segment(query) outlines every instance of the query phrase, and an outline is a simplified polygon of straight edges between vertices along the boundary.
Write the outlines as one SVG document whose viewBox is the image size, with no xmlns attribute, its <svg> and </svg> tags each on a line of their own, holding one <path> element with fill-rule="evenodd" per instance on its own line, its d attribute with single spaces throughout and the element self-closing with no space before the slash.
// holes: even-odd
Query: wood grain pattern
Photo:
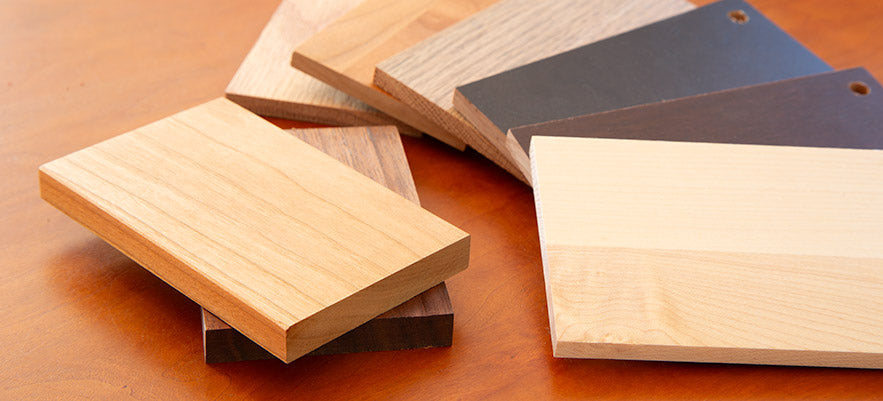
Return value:
<svg viewBox="0 0 883 401">
<path fill-rule="evenodd" d="M 649 1 L 645 0 L 504 0 L 481 12 L 377 64 L 375 84 L 458 137 L 489 159 L 523 181 L 530 177 L 518 169 L 509 155 L 503 135 L 483 135 L 453 109 L 452 98 L 456 87 L 541 59 L 693 9 L 692 5 L 682 0 Z"/>
<path fill-rule="evenodd" d="M 883 368 L 883 302 L 883 252 L 878 243 L 883 234 L 883 182 L 883 151 L 868 150 L 583 138 L 535 137 L 530 150 L 554 353 L 557 357 L 601 358 L 875 368 Z"/>
<path fill-rule="evenodd" d="M 5 53 L 0 68 L 0 177 L 0 296 L 5 321 L 0 327 L 0 398 L 15 400 L 73 399 L 150 400 L 213 400 L 362 399 L 369 400 L 458 399 L 739 400 L 878 400 L 883 390 L 883 370 L 650 362 L 555 358 L 552 354 L 532 190 L 473 151 L 459 152 L 428 138 L 401 137 L 422 206 L 472 234 L 470 268 L 446 281 L 456 314 L 453 347 L 397 352 L 358 353 L 301 358 L 287 365 L 277 360 L 205 365 L 198 305 L 40 199 L 35 170 L 46 162 L 220 95 L 280 0 L 189 0 L 184 7 L 179 0 L 128 1 L 96 0 L 75 2 L 45 1 L 0 1 L 0 39 Z M 837 69 L 863 65 L 876 77 L 883 77 L 883 19 L 862 16 L 883 15 L 883 2 L 872 0 L 841 2 L 826 0 L 750 0 L 754 6 Z M 282 128 L 305 127 L 305 123 L 271 119 Z"/>
<path fill-rule="evenodd" d="M 295 359 L 438 284 L 468 265 L 468 235 L 377 183 L 225 99 L 218 99 L 43 165 L 40 169 L 41 196 L 286 363 Z"/>
<path fill-rule="evenodd" d="M 373 77 L 376 64 L 492 4 L 496 0 L 417 0 L 409 1 L 387 0 L 366 0 L 297 47 L 291 59 L 293 66 L 394 117 L 458 149 L 464 149 L 465 143 L 442 126 L 418 113 L 413 108 L 390 96 L 373 85 Z"/>
<path fill-rule="evenodd" d="M 742 0 L 724 0 L 714 4 L 502 73 L 456 88 L 453 104 L 484 136 L 502 138 L 510 128 L 716 91 L 830 71 L 829 66 Z M 744 23 L 733 22 L 729 16 L 730 12 L 744 12 L 748 21 Z"/>
<path fill-rule="evenodd" d="M 326 355 L 331 354 L 450 346 L 452 341 L 453 311 L 445 284 L 442 283 L 358 327 L 311 352 L 307 355 Z M 419 200 L 397 130 L 393 127 L 350 127 L 344 128 L 293 129 L 289 133 L 419 205 Z M 203 308 L 202 316 L 204 356 L 207 363 L 212 363 L 274 358 L 271 354 Z"/>
<path fill-rule="evenodd" d="M 338 125 L 367 125 L 396 124 L 403 133 L 418 134 L 416 130 L 393 119 L 360 101 L 290 66 L 290 56 L 297 45 L 358 4 L 358 0 L 283 0 L 226 88 L 226 97 L 261 115 Z"/>
<path fill-rule="evenodd" d="M 528 154 L 531 137 L 536 136 L 586 137 L 778 145 L 872 149 L 883 149 L 883 137 L 880 133 L 883 121 L 883 87 L 864 69 L 857 68 L 707 94 L 515 128 L 509 131 L 510 150 L 524 171 L 530 171 Z M 864 94 L 856 93 L 864 87 L 870 92 Z M 861 86 L 852 89 L 853 84 Z"/>
</svg>

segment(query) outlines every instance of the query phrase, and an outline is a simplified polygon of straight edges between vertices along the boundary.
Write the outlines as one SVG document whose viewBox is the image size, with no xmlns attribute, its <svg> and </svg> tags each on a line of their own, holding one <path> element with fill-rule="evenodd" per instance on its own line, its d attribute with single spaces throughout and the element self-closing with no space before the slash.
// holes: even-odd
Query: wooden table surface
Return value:
<svg viewBox="0 0 883 401">
<path fill-rule="evenodd" d="M 434 399 L 544 399 L 548 398 L 655 399 L 882 399 L 883 371 L 561 359 L 552 359 L 539 248 L 531 190 L 471 151 L 460 153 L 429 139 L 404 138 L 420 198 L 426 208 L 472 234 L 471 268 L 447 282 L 456 314 L 453 348 L 303 358 L 289 365 L 274 361 L 205 365 L 202 359 L 199 307 L 39 198 L 36 171 L 40 164 L 220 95 L 277 4 L 277 0 L 163 0 L 141 1 L 95 0 L 6 0 L 0 3 L 0 154 L 0 301 L 3 323 L 0 327 L 0 399 Z M 883 2 L 876 0 L 753 0 L 753 5 L 836 68 L 864 66 L 883 79 Z"/>
</svg>

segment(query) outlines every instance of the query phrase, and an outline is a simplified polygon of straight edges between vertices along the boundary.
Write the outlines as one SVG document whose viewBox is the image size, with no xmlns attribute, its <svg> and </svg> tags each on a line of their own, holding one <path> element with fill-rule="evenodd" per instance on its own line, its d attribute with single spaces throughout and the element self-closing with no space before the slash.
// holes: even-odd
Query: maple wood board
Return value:
<svg viewBox="0 0 883 401">
<path fill-rule="evenodd" d="M 456 87 L 532 62 L 693 9 L 693 5 L 683 0 L 544 0 L 504 0 L 377 64 L 374 83 L 378 86 L 461 139 L 486 157 L 522 180 L 526 180 L 530 176 L 517 169 L 505 145 L 505 137 L 500 134 L 483 135 L 453 109 L 452 98 Z"/>
<path fill-rule="evenodd" d="M 298 44 L 306 40 L 320 29 L 358 4 L 358 0 L 283 0 L 262 32 L 253 47 L 245 58 L 226 89 L 226 97 L 260 115 L 326 124 L 346 126 L 396 124 L 403 133 L 417 135 L 417 131 L 358 100 L 290 66 L 290 55 Z"/>
<path fill-rule="evenodd" d="M 775 145 L 877 149 L 883 149 L 883 138 L 878 127 L 883 127 L 883 88 L 864 68 L 856 68 L 706 94 L 514 128 L 509 131 L 510 151 L 516 157 L 520 168 L 530 172 L 528 155 L 531 137 L 536 136 L 587 137 Z"/>
<path fill-rule="evenodd" d="M 419 113 L 415 109 L 373 86 L 373 77 L 376 64 L 494 3 L 497 0 L 415 0 L 409 1 L 387 0 L 366 0 L 298 46 L 291 57 L 291 65 L 392 116 L 436 138 L 449 145 L 462 150 L 465 146 L 464 142 L 440 125 Z"/>
<path fill-rule="evenodd" d="M 290 362 L 438 284 L 467 266 L 470 236 L 404 198 L 228 100 L 219 98 L 40 166 L 40 196 L 283 361 Z"/>
<path fill-rule="evenodd" d="M 442 283 L 322 346 L 306 355 L 317 355 L 451 346 L 452 341 L 453 311 L 445 284 Z M 393 126 L 381 127 L 356 127 L 285 130 L 293 135 L 413 202 L 419 204 L 417 193 L 397 130 Z M 203 308 L 202 315 L 204 355 L 206 363 L 213 363 L 274 358 L 271 354 Z"/>
<path fill-rule="evenodd" d="M 554 355 L 562 357 L 883 368 L 883 250 L 878 244 L 883 236 L 883 151 L 869 150 L 561 137 L 535 137 L 530 151 Z"/>
<path fill-rule="evenodd" d="M 581 47 L 456 88 L 453 105 L 487 137 L 503 137 L 510 128 L 688 96 L 830 71 L 829 66 L 742 0 L 724 0 L 614 37 Z M 733 13 L 745 19 L 733 21 Z"/>
</svg>

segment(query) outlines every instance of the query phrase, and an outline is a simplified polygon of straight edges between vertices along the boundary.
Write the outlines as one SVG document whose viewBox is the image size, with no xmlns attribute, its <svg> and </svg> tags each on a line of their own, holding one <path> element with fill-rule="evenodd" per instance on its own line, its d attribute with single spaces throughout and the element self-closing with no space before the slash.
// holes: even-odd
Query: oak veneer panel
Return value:
<svg viewBox="0 0 883 401">
<path fill-rule="evenodd" d="M 554 353 L 557 357 L 630 359 L 875 368 L 883 368 L 883 248 L 879 247 L 883 232 L 883 151 L 869 150 L 560 137 L 534 137 L 531 149 L 534 187 Z"/>
<path fill-rule="evenodd" d="M 531 138 L 537 136 L 586 137 L 751 144 L 874 149 L 883 149 L 883 88 L 865 69 L 856 68 L 706 94 L 679 99 L 514 128 L 509 131 L 510 149 L 523 171 L 529 172 L 528 152 Z M 862 95 L 863 87 L 869 91 Z"/>
<path fill-rule="evenodd" d="M 291 65 L 408 124 L 458 149 L 464 149 L 465 143 L 438 124 L 373 85 L 373 77 L 376 64 L 494 3 L 496 0 L 366 0 L 297 47 L 291 58 Z"/>
<path fill-rule="evenodd" d="M 336 125 L 363 125 L 396 124 L 403 133 L 416 134 L 415 130 L 393 119 L 360 101 L 290 66 L 290 56 L 296 46 L 359 3 L 358 0 L 283 0 L 226 88 L 227 97 L 254 112 L 266 116 Z"/>
<path fill-rule="evenodd" d="M 492 161 L 522 180 L 529 178 L 529 173 L 523 173 L 517 169 L 508 153 L 503 135 L 483 135 L 453 109 L 452 98 L 456 87 L 663 19 L 695 8 L 691 3 L 680 0 L 504 0 L 445 30 L 379 63 L 376 69 L 375 84 L 418 112 L 455 135 Z"/>
<path fill-rule="evenodd" d="M 453 311 L 445 284 L 442 283 L 309 353 L 315 355 L 450 346 L 452 341 Z M 350 127 L 344 128 L 300 129 L 286 130 L 293 135 L 419 205 L 417 193 L 397 130 L 393 127 Z M 207 363 L 225 362 L 273 358 L 271 354 L 203 308 L 202 313 L 204 355 Z"/>
<path fill-rule="evenodd" d="M 281 359 L 288 363 L 438 284 L 468 265 L 469 236 L 404 198 L 228 100 L 217 99 L 40 166 L 41 196 L 165 281 Z"/>
<path fill-rule="evenodd" d="M 457 88 L 454 97 L 454 106 L 487 137 L 502 137 L 510 128 L 716 91 L 830 71 L 829 66 L 743 1 L 739 0 L 724 0 L 632 31 L 498 74 Z M 744 13 L 747 23 L 734 22 L 729 15 L 733 12 Z"/>
</svg>

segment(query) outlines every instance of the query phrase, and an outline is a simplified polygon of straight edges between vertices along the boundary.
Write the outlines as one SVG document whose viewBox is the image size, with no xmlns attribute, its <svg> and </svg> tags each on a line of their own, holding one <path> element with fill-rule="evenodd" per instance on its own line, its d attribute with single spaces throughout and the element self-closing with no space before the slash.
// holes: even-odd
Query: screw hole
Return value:
<svg viewBox="0 0 883 401">
<path fill-rule="evenodd" d="M 729 19 L 733 22 L 741 25 L 747 23 L 749 20 L 749 16 L 742 10 L 733 10 L 727 14 Z"/>
<path fill-rule="evenodd" d="M 850 83 L 849 87 L 856 95 L 863 96 L 870 94 L 870 89 L 866 83 L 859 81 L 854 82 Z"/>
</svg>

